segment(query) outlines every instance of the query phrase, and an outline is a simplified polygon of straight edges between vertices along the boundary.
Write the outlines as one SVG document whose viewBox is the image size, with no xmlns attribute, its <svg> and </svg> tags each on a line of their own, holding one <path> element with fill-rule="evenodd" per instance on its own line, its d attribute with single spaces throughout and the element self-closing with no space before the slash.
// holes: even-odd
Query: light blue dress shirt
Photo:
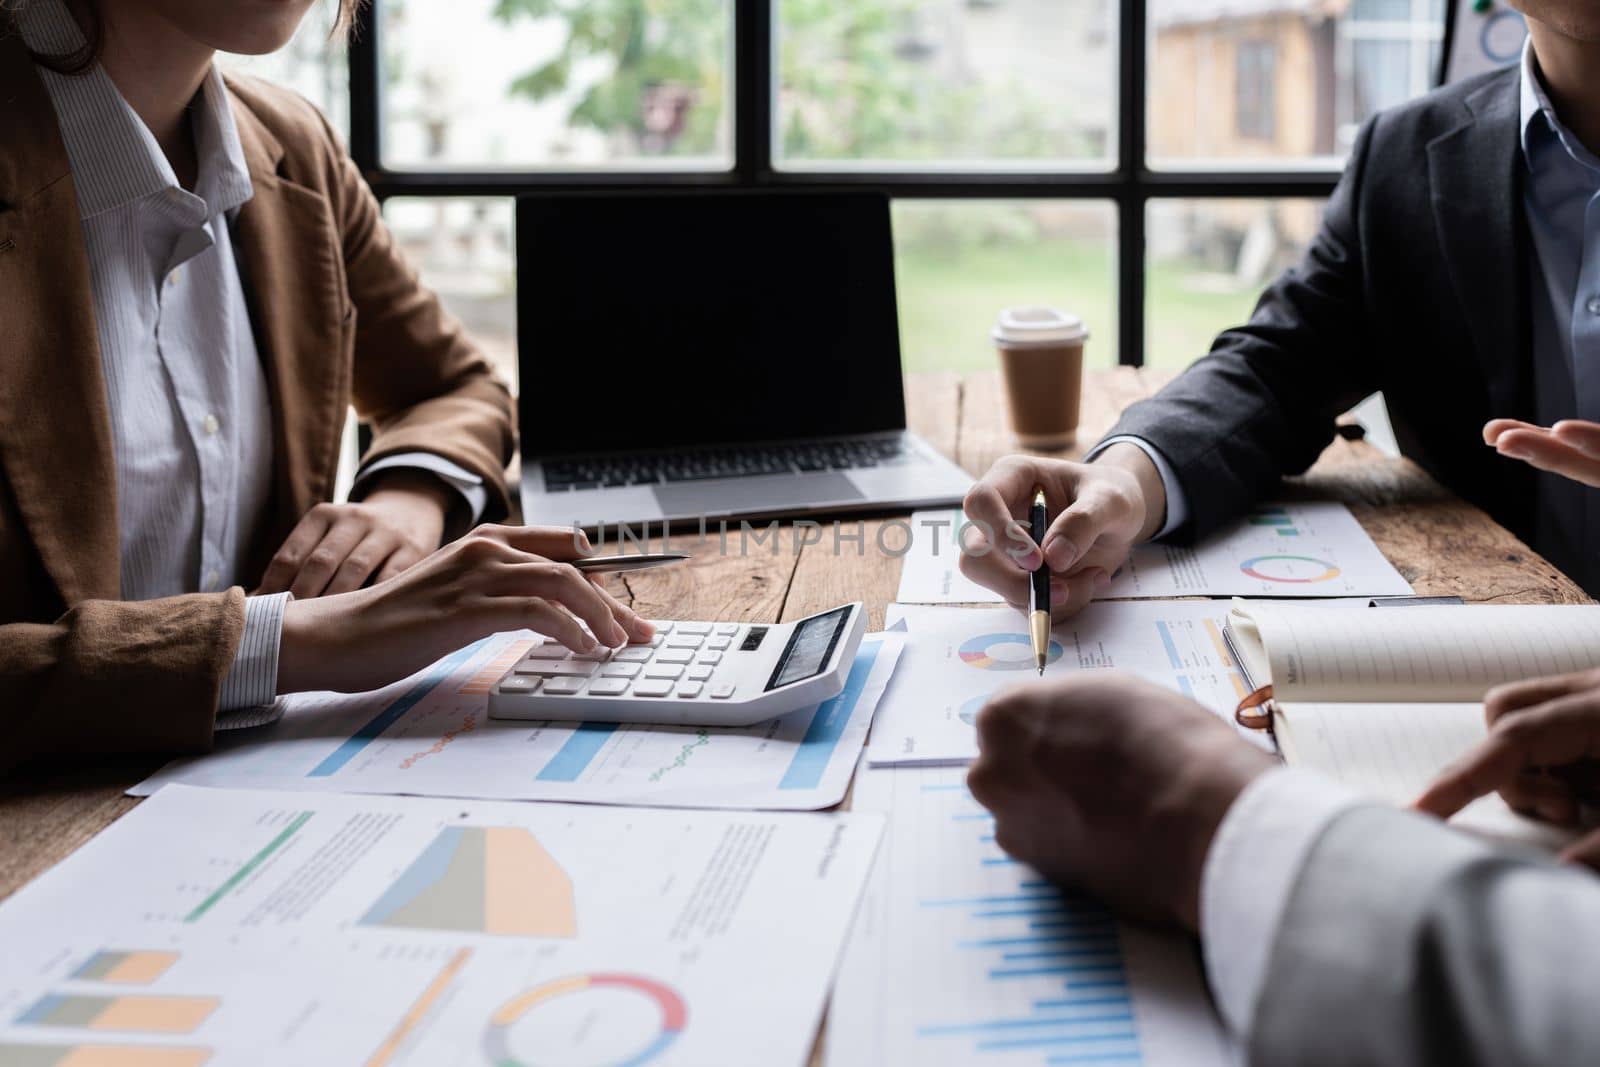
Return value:
<svg viewBox="0 0 1600 1067">
<path fill-rule="evenodd" d="M 41 68 L 69 158 L 89 265 L 99 352 L 111 421 L 117 484 L 121 596 L 132 601 L 227 588 L 243 578 L 237 571 L 270 505 L 273 455 L 270 396 L 254 338 L 228 225 L 254 194 L 223 81 L 213 66 L 189 112 L 199 171 L 192 191 L 182 188 L 158 143 L 101 67 L 67 77 Z M 275 694 L 285 594 L 247 597 L 243 637 L 221 689 L 219 712 L 272 703 Z M 17 12 L 22 38 L 32 51 L 47 54 L 73 53 L 84 39 L 61 0 L 31 0 Z M 407 467 L 430 471 L 461 492 L 475 520 L 488 498 L 479 478 L 440 456 L 413 452 L 391 457 L 360 472 L 357 486 L 380 470 Z M 93 492 L 94 487 L 76 486 L 62 491 Z"/>
<path fill-rule="evenodd" d="M 1530 273 L 1536 420 L 1544 425 L 1571 418 L 1600 422 L 1600 161 L 1560 122 L 1543 86 L 1530 41 L 1523 55 L 1520 113 L 1522 148 L 1526 171 L 1524 207 L 1535 252 Z M 1600 583 L 1600 552 L 1593 540 L 1600 532 L 1600 491 L 1543 471 L 1539 475 L 1535 540 L 1542 554 L 1589 589 Z"/>
</svg>

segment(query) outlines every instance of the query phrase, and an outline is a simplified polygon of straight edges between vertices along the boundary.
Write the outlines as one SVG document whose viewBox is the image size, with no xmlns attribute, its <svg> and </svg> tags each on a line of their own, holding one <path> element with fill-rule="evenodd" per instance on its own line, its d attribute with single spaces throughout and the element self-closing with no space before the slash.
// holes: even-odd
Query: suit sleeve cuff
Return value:
<svg viewBox="0 0 1600 1067">
<path fill-rule="evenodd" d="M 1146 454 L 1156 467 L 1163 485 L 1166 501 L 1166 517 L 1162 527 L 1154 536 L 1155 540 L 1163 537 L 1183 526 L 1189 519 L 1188 502 L 1174 469 L 1161 451 L 1148 441 L 1133 435 L 1119 435 L 1102 441 L 1085 457 L 1084 463 L 1091 462 L 1100 454 L 1112 445 L 1119 443 L 1133 444 Z"/>
<path fill-rule="evenodd" d="M 1220 1014 L 1234 1034 L 1242 1038 L 1251 1031 L 1273 943 L 1306 859 L 1323 832 L 1341 815 L 1363 802 L 1356 794 L 1334 782 L 1308 772 L 1279 768 L 1258 777 L 1234 802 L 1216 833 L 1202 871 L 1200 923 L 1207 973 Z"/>
<path fill-rule="evenodd" d="M 244 627 L 234 661 L 222 684 L 218 710 L 224 712 L 272 704 L 275 700 L 284 609 L 291 597 L 288 593 L 246 597 Z"/>
<path fill-rule="evenodd" d="M 401 468 L 425 471 L 437 477 L 459 493 L 469 512 L 468 526 L 476 525 L 487 508 L 488 492 L 481 478 L 447 459 L 428 452 L 411 452 L 392 455 L 377 461 L 361 470 L 356 477 L 351 492 L 351 499 L 359 499 L 369 487 L 364 484 L 379 471 Z"/>
</svg>

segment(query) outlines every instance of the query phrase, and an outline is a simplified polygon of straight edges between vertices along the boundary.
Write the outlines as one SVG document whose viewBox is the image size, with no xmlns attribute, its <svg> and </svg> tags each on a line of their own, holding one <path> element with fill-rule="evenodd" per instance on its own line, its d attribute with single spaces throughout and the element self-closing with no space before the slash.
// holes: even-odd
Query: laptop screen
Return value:
<svg viewBox="0 0 1600 1067">
<path fill-rule="evenodd" d="M 652 195 L 528 195 L 518 200 L 518 304 L 523 450 L 526 458 L 708 444 L 731 444 L 903 429 L 905 425 L 888 201 L 878 193 L 664 193 Z"/>
</svg>

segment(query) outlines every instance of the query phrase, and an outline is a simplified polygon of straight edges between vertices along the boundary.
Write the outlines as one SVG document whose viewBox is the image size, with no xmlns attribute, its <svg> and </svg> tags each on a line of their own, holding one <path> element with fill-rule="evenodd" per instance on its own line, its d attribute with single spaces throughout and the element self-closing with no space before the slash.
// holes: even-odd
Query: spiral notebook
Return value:
<svg viewBox="0 0 1600 1067">
<path fill-rule="evenodd" d="M 1240 719 L 1271 728 L 1286 763 L 1315 770 L 1354 788 L 1401 806 L 1413 802 L 1441 770 L 1479 743 L 1488 734 L 1481 701 L 1489 689 L 1506 682 L 1600 667 L 1600 606 L 1425 606 L 1402 610 L 1331 611 L 1313 606 L 1239 602 L 1232 608 L 1224 631 L 1260 705 L 1253 715 L 1243 706 Z M 1478 799 L 1453 820 L 1459 827 L 1497 838 L 1559 848 L 1572 835 L 1514 814 L 1497 795 Z"/>
</svg>

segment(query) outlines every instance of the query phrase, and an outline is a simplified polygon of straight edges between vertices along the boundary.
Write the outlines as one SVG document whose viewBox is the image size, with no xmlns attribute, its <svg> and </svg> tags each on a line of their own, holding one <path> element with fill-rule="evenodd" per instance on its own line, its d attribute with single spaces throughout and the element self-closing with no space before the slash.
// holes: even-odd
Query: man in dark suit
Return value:
<svg viewBox="0 0 1600 1067">
<path fill-rule="evenodd" d="M 994 552 L 964 560 L 969 575 L 1021 603 L 1040 549 L 1057 578 L 1058 615 L 1079 609 L 1135 542 L 1155 536 L 1200 538 L 1272 491 L 1281 476 L 1304 471 L 1333 438 L 1335 418 L 1369 393 L 1384 391 L 1402 450 L 1443 483 L 1490 513 L 1595 594 L 1600 589 L 1600 491 L 1551 473 L 1587 459 L 1581 446 L 1599 436 L 1572 421 L 1600 422 L 1600 92 L 1592 34 L 1600 12 L 1582 0 L 1524 0 L 1534 43 L 1523 66 L 1475 78 L 1377 116 L 1362 129 L 1318 234 L 1301 261 L 1267 289 L 1248 324 L 1221 334 L 1209 355 L 1152 399 L 1132 407 L 1085 464 L 1007 458 L 976 485 L 967 501 L 968 514 L 1017 553 Z M 1018 527 L 1035 481 L 1044 483 L 1060 516 L 1040 547 Z"/>
<path fill-rule="evenodd" d="M 1370 391 L 1385 391 L 1403 448 L 1431 472 L 1600 593 L 1600 198 L 1600 4 L 1593 0 L 1513 0 L 1528 15 L 1532 44 L 1519 68 L 1482 77 L 1379 116 L 1362 131 L 1320 232 L 1301 264 L 1269 288 L 1248 325 L 1221 335 L 1211 354 L 1152 400 L 1134 407 L 1084 464 L 1011 458 L 1000 463 L 968 495 L 968 513 L 1008 550 L 963 558 L 971 576 L 1021 602 L 1027 569 L 1048 561 L 1064 611 L 1077 611 L 1136 541 L 1167 533 L 1203 536 L 1270 490 L 1281 475 L 1306 469 L 1332 437 L 1334 417 Z M 1254 1063 L 1278 1065 L 1569 1064 L 1600 1062 L 1600 1017 L 1591 1004 L 1600 973 L 1600 884 L 1593 875 L 1468 840 L 1419 815 L 1379 806 L 1308 772 L 1280 767 L 1194 701 L 1112 672 L 1085 672 L 1001 693 L 977 718 L 981 753 L 968 778 L 975 796 L 993 811 L 1000 846 L 1054 879 L 1101 894 L 1117 907 L 1199 932 L 1216 1004 Z M 1415 806 L 1441 817 L 1494 790 L 1518 811 L 1570 823 L 1599 788 L 1600 671 L 1505 686 L 1487 695 L 1488 740 L 1438 779 Z M 1037 481 L 1061 514 L 1039 545 L 1017 523 Z M 1600 832 L 1590 832 L 1565 855 L 1600 870 Z"/>
</svg>

